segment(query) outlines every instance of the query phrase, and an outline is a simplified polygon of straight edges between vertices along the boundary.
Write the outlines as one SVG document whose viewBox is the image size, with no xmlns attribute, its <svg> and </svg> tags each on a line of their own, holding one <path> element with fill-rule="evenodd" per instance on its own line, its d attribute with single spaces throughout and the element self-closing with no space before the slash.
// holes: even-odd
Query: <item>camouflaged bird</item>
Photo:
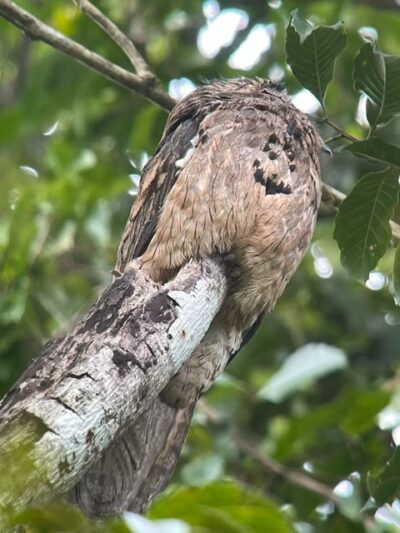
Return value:
<svg viewBox="0 0 400 533">
<path fill-rule="evenodd" d="M 227 265 L 229 292 L 223 305 L 205 337 L 190 359 L 143 415 L 88 473 L 75 491 L 75 499 L 92 514 L 108 514 L 128 509 L 139 511 L 166 485 L 177 461 L 197 399 L 207 389 L 233 356 L 255 331 L 264 313 L 271 311 L 307 250 L 315 225 L 321 193 L 320 169 L 318 157 L 322 141 L 308 118 L 291 104 L 282 86 L 266 80 L 240 79 L 218 81 L 197 89 L 177 104 L 170 115 L 157 151 L 144 168 L 137 199 L 132 208 L 119 249 L 117 269 L 140 268 L 156 282 L 165 282 L 174 276 L 179 268 L 191 259 L 209 256 L 220 257 Z"/>
</svg>

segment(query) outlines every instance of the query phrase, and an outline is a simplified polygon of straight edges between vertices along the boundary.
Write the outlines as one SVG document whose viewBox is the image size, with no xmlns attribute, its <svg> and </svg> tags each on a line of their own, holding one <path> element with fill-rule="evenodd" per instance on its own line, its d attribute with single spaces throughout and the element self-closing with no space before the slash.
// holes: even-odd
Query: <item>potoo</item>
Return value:
<svg viewBox="0 0 400 533">
<path fill-rule="evenodd" d="M 117 269 L 140 268 L 156 282 L 167 282 L 189 259 L 213 256 L 224 262 L 229 280 L 229 292 L 223 305 L 205 337 L 190 359 L 143 415 L 108 451 L 75 488 L 72 498 L 92 514 L 103 515 L 129 509 L 140 511 L 166 485 L 177 461 L 197 399 L 206 390 L 235 354 L 254 332 L 265 312 L 271 311 L 307 250 L 315 225 L 321 193 L 320 173 L 318 157 L 321 146 L 321 139 L 308 118 L 291 104 L 283 87 L 266 80 L 241 79 L 213 83 L 197 89 L 177 104 L 169 116 L 162 139 L 154 155 L 144 168 L 137 199 L 132 208 L 119 249 Z"/>
</svg>

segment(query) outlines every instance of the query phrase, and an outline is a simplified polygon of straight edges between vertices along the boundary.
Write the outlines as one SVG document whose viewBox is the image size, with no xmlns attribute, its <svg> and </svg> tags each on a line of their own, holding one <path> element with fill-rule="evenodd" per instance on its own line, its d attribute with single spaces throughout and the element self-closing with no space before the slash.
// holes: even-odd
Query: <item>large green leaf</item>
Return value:
<svg viewBox="0 0 400 533">
<path fill-rule="evenodd" d="M 321 377 L 336 370 L 343 368 L 347 366 L 347 360 L 345 355 L 342 350 L 322 343 L 310 343 L 297 350 L 286 359 L 279 371 L 272 376 L 257 394 L 262 398 L 278 403 L 296 391 L 302 389 L 316 381 Z"/>
<path fill-rule="evenodd" d="M 244 487 L 237 483 L 229 482 L 215 482 L 202 488 L 181 488 L 164 496 L 153 505 L 149 512 L 150 518 L 155 519 L 175 517 L 191 525 L 194 531 L 203 531 L 209 533 L 236 533 L 243 532 L 262 533 L 269 531 L 276 533 L 289 533 L 294 531 L 282 513 L 267 499 L 262 494 Z"/>
<path fill-rule="evenodd" d="M 388 144 L 378 137 L 372 137 L 365 141 L 356 142 L 351 144 L 346 147 L 347 150 L 351 151 L 354 155 L 397 167 L 400 167 L 400 149 L 396 146 Z"/>
<path fill-rule="evenodd" d="M 368 96 L 367 115 L 372 131 L 377 125 L 386 123 L 394 116 L 400 113 L 400 57 L 386 54 L 376 50 L 375 44 L 368 42 L 362 46 L 354 62 L 353 79 L 355 89 L 363 92 Z"/>
<path fill-rule="evenodd" d="M 386 171 L 368 174 L 359 180 L 353 190 L 340 206 L 336 221 L 334 235 L 341 251 L 341 262 L 356 278 L 366 280 L 371 270 L 375 268 L 378 261 L 386 251 L 391 235 L 389 223 L 394 207 L 398 200 L 399 186 L 397 172 L 386 170 Z"/>
<path fill-rule="evenodd" d="M 286 36 L 286 45 L 287 61 L 291 67 L 294 75 L 303 86 L 314 94 L 322 104 L 327 86 L 333 77 L 334 63 L 336 58 L 344 48 L 346 43 L 346 35 L 341 21 L 332 26 L 315 26 L 302 15 L 298 9 L 292 12 Z"/>
</svg>

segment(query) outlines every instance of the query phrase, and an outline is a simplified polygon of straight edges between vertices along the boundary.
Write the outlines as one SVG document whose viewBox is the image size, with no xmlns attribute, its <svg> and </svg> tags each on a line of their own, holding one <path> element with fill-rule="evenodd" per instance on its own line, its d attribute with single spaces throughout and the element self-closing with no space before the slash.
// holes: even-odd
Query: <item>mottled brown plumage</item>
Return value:
<svg viewBox="0 0 400 533">
<path fill-rule="evenodd" d="M 263 313 L 271 310 L 306 252 L 315 224 L 320 197 L 320 176 L 318 156 L 321 145 L 320 138 L 308 118 L 293 106 L 280 86 L 265 80 L 236 79 L 224 82 L 216 82 L 196 90 L 176 106 L 170 116 L 157 151 L 144 169 L 138 196 L 130 215 L 119 250 L 117 269 L 140 268 L 156 281 L 169 280 L 180 267 L 192 258 L 216 255 L 225 261 L 230 284 L 229 295 L 206 336 L 190 360 L 141 419 L 89 475 L 87 487 L 94 492 L 100 490 L 96 484 L 101 469 L 111 479 L 114 473 L 110 462 L 120 449 L 127 450 L 138 437 L 138 431 L 151 433 L 157 423 L 157 439 L 147 442 L 137 465 L 132 466 L 128 456 L 122 469 L 132 478 L 115 492 L 121 509 L 129 507 L 139 511 L 166 484 L 177 460 L 196 401 L 256 328 Z"/>
<path fill-rule="evenodd" d="M 120 247 L 117 268 L 123 270 L 131 259 L 140 256 L 140 266 L 158 282 L 169 278 L 176 269 L 193 257 L 227 254 L 236 266 L 231 295 L 224 311 L 240 327 L 247 327 L 262 310 L 272 308 L 305 252 L 314 226 L 320 195 L 318 154 L 320 139 L 307 117 L 290 104 L 284 92 L 278 86 L 266 81 L 240 79 L 210 85 L 197 90 L 177 105 L 171 114 L 158 150 L 144 170 L 138 197 L 128 221 Z"/>
</svg>

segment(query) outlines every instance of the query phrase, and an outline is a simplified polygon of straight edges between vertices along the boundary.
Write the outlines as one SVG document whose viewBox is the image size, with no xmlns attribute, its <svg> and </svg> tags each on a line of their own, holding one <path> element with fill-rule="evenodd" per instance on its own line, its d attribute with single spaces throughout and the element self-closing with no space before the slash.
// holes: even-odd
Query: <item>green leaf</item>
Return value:
<svg viewBox="0 0 400 533">
<path fill-rule="evenodd" d="M 396 248 L 393 267 L 393 284 L 396 295 L 400 296 L 400 247 L 399 244 Z"/>
<path fill-rule="evenodd" d="M 294 531 L 282 513 L 277 509 L 275 505 L 258 492 L 243 487 L 237 483 L 229 482 L 215 482 L 203 488 L 181 488 L 164 496 L 153 505 L 149 512 L 150 518 L 155 519 L 174 517 L 182 520 L 193 527 L 193 531 L 205 531 L 209 533 L 238 533 L 243 532 L 262 533 L 269 531 L 276 533 L 290 533 Z"/>
<path fill-rule="evenodd" d="M 338 244 L 341 251 L 341 260 L 344 267 L 357 278 L 364 280 L 368 279 L 369 272 L 374 269 L 378 261 L 385 252 L 389 243 L 391 232 L 389 222 L 393 214 L 394 207 L 398 200 L 399 186 L 398 173 L 386 170 L 381 172 L 367 174 L 357 182 L 353 190 L 340 206 L 335 223 L 334 237 Z"/>
<path fill-rule="evenodd" d="M 353 79 L 355 89 L 363 92 L 368 96 L 367 115 L 372 131 L 376 128 L 377 125 L 386 123 L 394 116 L 400 113 L 400 57 L 392 55 L 385 54 L 376 50 L 375 44 L 368 42 L 362 46 L 354 62 Z"/>
<path fill-rule="evenodd" d="M 335 59 L 345 47 L 346 37 L 342 21 L 332 26 L 314 26 L 297 9 L 292 12 L 286 36 L 286 47 L 287 61 L 291 67 L 294 75 L 305 88 L 311 91 L 322 104 L 327 86 L 332 79 Z"/>
<path fill-rule="evenodd" d="M 187 485 L 194 486 L 202 486 L 221 477 L 224 469 L 224 462 L 222 456 L 215 454 L 207 454 L 195 458 L 195 459 L 185 465 L 182 470 L 182 479 Z"/>
<path fill-rule="evenodd" d="M 75 507 L 64 502 L 55 502 L 39 507 L 34 507 L 25 509 L 16 515 L 10 522 L 10 526 L 24 525 L 29 526 L 29 530 L 40 533 L 66 532 L 77 531 L 84 531 L 88 533 L 106 533 L 106 528 L 99 524 L 92 522 L 80 511 Z"/>
<path fill-rule="evenodd" d="M 316 381 L 321 377 L 336 370 L 343 368 L 347 366 L 347 360 L 345 355 L 340 349 L 324 344 L 316 344 L 312 343 L 304 346 L 296 351 L 287 358 L 278 372 L 273 375 L 258 393 L 258 396 L 273 402 L 280 402 L 297 390 L 302 389 Z"/>
<path fill-rule="evenodd" d="M 400 448 L 397 447 L 391 458 L 385 465 L 381 471 L 376 474 L 368 473 L 368 487 L 370 494 L 375 500 L 377 504 L 381 505 L 394 499 L 399 494 L 400 484 Z"/>
<path fill-rule="evenodd" d="M 391 165 L 400 168 L 400 148 L 389 144 L 377 137 L 373 137 L 367 140 L 353 143 L 347 146 L 345 150 L 348 150 L 358 157 L 366 158 L 373 161 Z"/>
<path fill-rule="evenodd" d="M 382 390 L 373 390 L 371 391 L 360 391 L 352 403 L 346 415 L 340 424 L 340 428 L 345 432 L 353 436 L 361 435 L 373 427 L 376 423 L 376 417 L 379 413 L 389 402 L 392 394 L 388 391 Z"/>
</svg>

